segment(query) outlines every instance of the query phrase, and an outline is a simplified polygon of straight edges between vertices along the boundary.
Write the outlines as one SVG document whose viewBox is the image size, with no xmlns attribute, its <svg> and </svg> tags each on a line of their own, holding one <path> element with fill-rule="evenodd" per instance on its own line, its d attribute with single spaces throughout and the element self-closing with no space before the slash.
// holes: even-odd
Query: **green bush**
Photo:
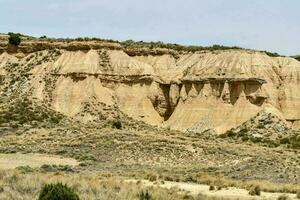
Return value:
<svg viewBox="0 0 300 200">
<path fill-rule="evenodd" d="M 11 44 L 17 46 L 21 43 L 21 38 L 19 33 L 8 33 L 9 35 L 9 44 Z"/>
<path fill-rule="evenodd" d="M 215 186 L 211 185 L 209 187 L 210 192 L 211 191 L 215 190 Z"/>
<path fill-rule="evenodd" d="M 55 184 L 46 184 L 42 189 L 39 196 L 38 200 L 79 200 L 79 196 L 70 188 L 66 185 L 61 184 L 63 183 L 57 183 Z"/>
<path fill-rule="evenodd" d="M 252 187 L 249 192 L 250 195 L 254 196 L 257 195 L 255 196 L 260 196 L 261 192 L 261 190 L 259 186 L 254 186 L 256 187 Z"/>
<path fill-rule="evenodd" d="M 116 120 L 114 121 L 113 122 L 112 127 L 118 129 L 122 129 L 122 124 L 120 120 Z"/>
</svg>

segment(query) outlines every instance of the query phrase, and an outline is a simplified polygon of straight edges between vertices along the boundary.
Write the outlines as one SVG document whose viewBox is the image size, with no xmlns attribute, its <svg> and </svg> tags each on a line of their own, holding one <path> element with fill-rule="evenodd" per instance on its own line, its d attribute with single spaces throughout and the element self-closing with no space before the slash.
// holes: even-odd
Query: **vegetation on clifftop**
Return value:
<svg viewBox="0 0 300 200">
<path fill-rule="evenodd" d="M 292 57 L 294 58 L 299 61 L 300 61 L 300 55 L 297 55 Z"/>
<path fill-rule="evenodd" d="M 9 35 L 12 34 L 16 35 L 23 39 L 27 41 L 30 40 L 42 41 L 55 42 L 66 42 L 77 41 L 82 42 L 95 41 L 113 43 L 119 44 L 125 48 L 130 49 L 146 48 L 151 50 L 157 48 L 167 49 L 177 51 L 193 52 L 202 51 L 228 50 L 237 49 L 246 49 L 241 47 L 235 46 L 227 46 L 215 44 L 211 46 L 189 45 L 182 45 L 174 43 L 165 43 L 161 41 L 153 42 L 137 41 L 131 40 L 121 41 L 109 39 L 103 39 L 95 37 L 89 37 L 67 38 L 54 38 L 48 37 L 44 35 L 40 37 L 39 38 L 22 34 L 18 33 L 8 33 Z M 275 52 L 263 51 L 261 51 L 261 52 L 265 53 L 269 56 L 274 57 L 283 56 Z"/>
<path fill-rule="evenodd" d="M 17 46 L 21 43 L 21 34 L 19 33 L 14 33 L 10 32 L 9 34 L 8 32 L 9 38 L 8 37 L 9 44 L 11 44 Z"/>
</svg>

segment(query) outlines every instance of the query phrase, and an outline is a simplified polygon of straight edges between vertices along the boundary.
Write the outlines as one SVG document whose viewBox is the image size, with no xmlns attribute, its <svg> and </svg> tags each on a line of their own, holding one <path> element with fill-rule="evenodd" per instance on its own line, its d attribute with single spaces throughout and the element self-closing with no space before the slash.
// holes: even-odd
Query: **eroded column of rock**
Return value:
<svg viewBox="0 0 300 200">
<path fill-rule="evenodd" d="M 231 103 L 230 98 L 230 92 L 229 87 L 230 89 L 229 85 L 230 84 L 226 81 L 224 85 L 224 87 L 221 94 L 221 99 L 222 99 L 224 103 L 229 103 L 227 104 Z"/>
<path fill-rule="evenodd" d="M 173 112 L 178 102 L 180 95 L 180 85 L 178 84 L 172 84 L 170 85 L 169 98 L 169 103 L 172 110 Z"/>
</svg>

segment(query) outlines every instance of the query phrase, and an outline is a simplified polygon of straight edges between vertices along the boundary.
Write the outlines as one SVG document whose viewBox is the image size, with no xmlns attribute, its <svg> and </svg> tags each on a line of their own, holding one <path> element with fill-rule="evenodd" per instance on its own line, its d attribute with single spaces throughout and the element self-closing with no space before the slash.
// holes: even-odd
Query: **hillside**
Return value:
<svg viewBox="0 0 300 200">
<path fill-rule="evenodd" d="M 150 124 L 184 131 L 189 130 L 200 133 L 209 129 L 219 134 L 238 126 L 252 117 L 265 108 L 273 109 L 276 114 L 280 113 L 294 129 L 299 127 L 300 112 L 296 109 L 300 105 L 298 89 L 299 83 L 300 62 L 292 58 L 286 57 L 271 57 L 264 53 L 251 50 L 235 49 L 188 52 L 169 49 L 125 48 L 118 43 L 97 41 L 82 41 L 54 42 L 25 40 L 20 46 L 17 53 L 5 53 L 6 43 L 2 43 L 2 52 L 0 58 L 0 71 L 3 83 L 1 92 L 9 97 L 14 94 L 16 88 L 22 87 L 22 93 L 34 102 L 46 104 L 52 109 L 66 116 L 89 122 L 94 120 L 98 117 L 86 111 L 86 107 L 92 107 L 90 112 L 97 112 L 102 109 L 103 105 L 117 108 L 125 114 L 133 118 Z"/>
<path fill-rule="evenodd" d="M 233 47 L 191 48 L 158 44 L 124 43 L 109 40 L 83 39 L 39 39 L 24 36 L 18 48 L 7 45 L 7 35 L 0 35 L 0 153 L 11 155 L 18 153 L 26 153 L 57 155 L 74 158 L 81 164 L 71 168 L 67 167 L 49 166 L 32 169 L 25 168 L 24 177 L 43 177 L 56 172 L 65 173 L 85 185 L 86 178 L 78 178 L 77 173 L 102 178 L 120 176 L 126 179 L 148 179 L 154 181 L 190 182 L 218 186 L 222 188 L 232 186 L 249 190 L 255 185 L 259 185 L 264 191 L 296 193 L 299 189 L 299 162 L 300 94 L 300 62 L 290 57 L 281 57 L 271 53 Z M 16 191 L 18 187 L 9 186 L 12 191 L 29 195 L 27 199 L 33 199 L 36 189 Z M 184 195 L 178 191 L 182 199 L 197 199 L 188 194 Z"/>
</svg>

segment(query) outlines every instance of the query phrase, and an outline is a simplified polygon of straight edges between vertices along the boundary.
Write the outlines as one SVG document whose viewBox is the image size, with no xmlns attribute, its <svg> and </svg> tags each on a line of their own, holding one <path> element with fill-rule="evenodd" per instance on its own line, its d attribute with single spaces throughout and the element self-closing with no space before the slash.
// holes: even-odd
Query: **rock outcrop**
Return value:
<svg viewBox="0 0 300 200">
<path fill-rule="evenodd" d="M 248 141 L 264 143 L 264 145 L 275 147 L 281 144 L 286 145 L 292 148 L 299 148 L 300 142 L 300 131 L 291 127 L 291 123 L 288 123 L 280 112 L 270 107 L 271 108 L 266 108 L 261 111 L 255 116 L 251 118 L 239 126 L 231 129 L 222 134 L 221 137 L 235 138 L 233 139 L 237 140 Z"/>
<path fill-rule="evenodd" d="M 22 52 L 11 54 L 4 52 L 0 55 L 0 74 L 7 87 L 2 87 L 1 92 L 10 95 L 14 94 L 12 88 L 21 87 L 23 92 L 35 101 L 47 103 L 51 108 L 69 117 L 76 118 L 78 113 L 82 113 L 86 104 L 93 102 L 94 107 L 105 105 L 117 107 L 124 113 L 133 118 L 144 121 L 150 124 L 186 131 L 202 132 L 209 129 L 218 133 L 222 133 L 245 122 L 267 107 L 280 113 L 285 121 L 295 128 L 300 127 L 300 68 L 300 62 L 292 58 L 284 57 L 270 57 L 264 53 L 248 50 L 230 50 L 192 53 L 184 52 L 177 52 L 176 56 L 165 50 L 155 51 L 160 53 L 154 54 L 150 52 L 128 52 L 117 45 L 90 43 L 86 44 L 78 42 L 75 43 L 51 44 L 44 43 L 40 46 L 23 46 Z M 23 76 L 28 78 L 13 80 Z"/>
</svg>

